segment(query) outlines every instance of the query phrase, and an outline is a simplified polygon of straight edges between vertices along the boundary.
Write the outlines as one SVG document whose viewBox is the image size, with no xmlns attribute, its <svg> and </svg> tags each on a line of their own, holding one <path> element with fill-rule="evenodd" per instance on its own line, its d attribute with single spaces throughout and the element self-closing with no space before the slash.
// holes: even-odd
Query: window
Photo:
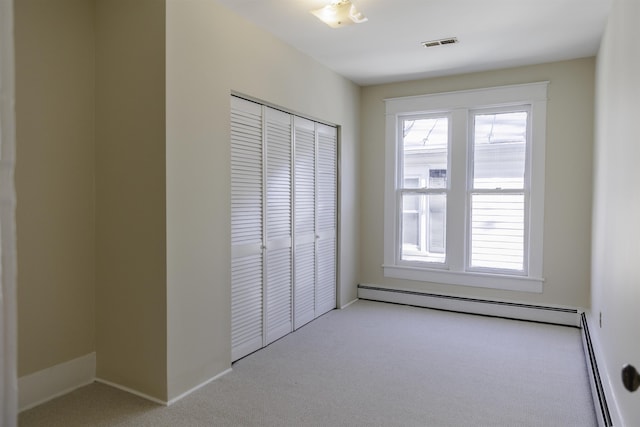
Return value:
<svg viewBox="0 0 640 427">
<path fill-rule="evenodd" d="M 440 283 L 542 292 L 542 245 L 544 198 L 544 156 L 547 82 L 386 100 L 387 125 L 386 146 L 385 231 L 384 274 L 389 277 Z"/>
</svg>

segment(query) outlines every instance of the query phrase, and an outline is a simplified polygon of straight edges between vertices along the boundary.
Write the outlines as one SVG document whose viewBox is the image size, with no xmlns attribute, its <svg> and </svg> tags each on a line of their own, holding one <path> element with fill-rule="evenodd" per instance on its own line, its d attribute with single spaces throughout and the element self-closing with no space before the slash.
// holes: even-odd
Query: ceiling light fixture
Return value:
<svg viewBox="0 0 640 427">
<path fill-rule="evenodd" d="M 356 23 L 362 23 L 368 20 L 362 13 L 357 11 L 355 7 L 350 0 L 339 0 L 319 9 L 311 11 L 312 14 L 332 28 L 338 28 Z"/>
</svg>

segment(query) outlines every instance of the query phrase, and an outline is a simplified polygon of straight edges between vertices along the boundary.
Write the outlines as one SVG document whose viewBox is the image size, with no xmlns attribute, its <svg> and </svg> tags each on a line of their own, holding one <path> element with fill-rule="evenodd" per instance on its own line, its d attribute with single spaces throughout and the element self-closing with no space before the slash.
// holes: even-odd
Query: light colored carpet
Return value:
<svg viewBox="0 0 640 427">
<path fill-rule="evenodd" d="M 579 329 L 453 313 L 360 300 L 346 309 L 333 311 L 264 349 L 236 362 L 232 372 L 167 408 L 100 384 L 93 384 L 21 414 L 19 426 L 390 426 L 596 426 L 596 422 Z"/>
</svg>

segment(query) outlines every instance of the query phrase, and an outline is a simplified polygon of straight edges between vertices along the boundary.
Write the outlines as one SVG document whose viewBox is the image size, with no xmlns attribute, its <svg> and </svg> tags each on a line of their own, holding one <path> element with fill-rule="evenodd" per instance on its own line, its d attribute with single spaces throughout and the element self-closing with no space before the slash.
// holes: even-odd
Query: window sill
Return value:
<svg viewBox="0 0 640 427">
<path fill-rule="evenodd" d="M 392 265 L 383 265 L 384 276 L 393 278 L 426 282 L 486 288 L 537 293 L 542 293 L 543 287 L 544 279 L 527 276 L 503 275 L 471 272 L 455 272 L 451 271 Z"/>
</svg>

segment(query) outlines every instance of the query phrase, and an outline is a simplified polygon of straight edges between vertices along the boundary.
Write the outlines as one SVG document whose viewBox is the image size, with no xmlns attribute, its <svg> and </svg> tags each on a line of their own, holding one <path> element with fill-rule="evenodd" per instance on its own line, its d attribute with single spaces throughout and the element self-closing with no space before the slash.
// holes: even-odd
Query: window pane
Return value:
<svg viewBox="0 0 640 427">
<path fill-rule="evenodd" d="M 475 267 L 523 271 L 524 265 L 524 194 L 472 194 L 471 199 L 472 214 L 471 249 L 471 255 L 470 266 Z"/>
<path fill-rule="evenodd" d="M 449 134 L 447 117 L 434 118 L 406 119 L 402 120 L 403 132 L 403 185 L 407 188 L 447 188 L 448 140 Z"/>
<path fill-rule="evenodd" d="M 402 207 L 402 236 L 401 259 L 405 261 L 417 261 L 437 263 L 445 263 L 446 202 L 446 194 L 403 194 Z"/>
<path fill-rule="evenodd" d="M 478 189 L 524 189 L 525 161 L 527 130 L 527 112 L 510 112 L 508 113 L 484 114 L 475 114 L 474 127 L 474 143 L 473 188 Z"/>
</svg>

